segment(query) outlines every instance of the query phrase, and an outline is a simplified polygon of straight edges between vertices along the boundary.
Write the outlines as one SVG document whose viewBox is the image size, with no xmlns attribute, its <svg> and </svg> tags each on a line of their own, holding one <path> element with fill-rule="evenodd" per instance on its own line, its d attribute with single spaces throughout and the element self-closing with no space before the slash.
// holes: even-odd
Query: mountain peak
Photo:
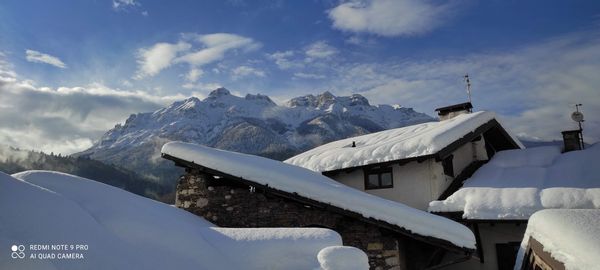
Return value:
<svg viewBox="0 0 600 270">
<path fill-rule="evenodd" d="M 323 93 L 318 96 L 320 97 L 327 98 L 331 99 L 329 98 L 335 98 L 335 94 L 334 96 L 331 92 L 328 91 L 327 91 L 323 92 Z"/>
<path fill-rule="evenodd" d="M 270 98 L 269 96 L 260 94 L 252 95 L 254 94 L 247 94 L 245 97 L 246 100 L 253 100 L 262 101 L 268 104 L 272 105 L 276 105 Z"/>
<path fill-rule="evenodd" d="M 354 94 L 350 96 L 350 105 L 354 106 L 355 105 L 371 106 L 370 105 L 368 99 L 363 96 L 359 94 Z"/>
<path fill-rule="evenodd" d="M 208 98 L 216 98 L 218 97 L 231 95 L 230 91 L 227 89 L 223 87 L 220 87 L 210 92 Z"/>
<path fill-rule="evenodd" d="M 337 99 L 335 95 L 328 91 L 326 91 L 321 94 L 317 96 L 318 103 L 318 107 L 325 108 L 326 108 L 335 103 Z"/>
</svg>

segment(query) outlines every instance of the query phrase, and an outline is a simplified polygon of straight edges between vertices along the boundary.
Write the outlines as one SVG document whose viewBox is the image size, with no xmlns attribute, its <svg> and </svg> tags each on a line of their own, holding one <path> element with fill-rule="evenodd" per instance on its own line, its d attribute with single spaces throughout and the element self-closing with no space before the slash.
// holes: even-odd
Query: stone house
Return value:
<svg viewBox="0 0 600 270">
<path fill-rule="evenodd" d="M 203 217 L 221 227 L 322 227 L 335 230 L 341 235 L 345 245 L 357 247 L 367 253 L 371 269 L 434 269 L 468 260 L 475 249 L 475 238 L 468 228 L 451 220 L 365 193 L 338 183 L 322 175 L 299 167 L 260 157 L 225 151 L 187 143 L 173 142 L 163 146 L 162 157 L 172 161 L 178 166 L 185 167 L 186 173 L 180 177 L 177 189 L 176 206 Z"/>
<path fill-rule="evenodd" d="M 523 148 L 522 144 L 504 128 L 493 112 L 471 112 L 472 103 L 464 103 L 436 109 L 441 120 L 393 129 L 332 142 L 315 148 L 288 159 L 284 162 L 309 169 L 320 173 L 346 185 L 373 195 L 399 202 L 418 209 L 426 211 L 430 201 L 443 199 L 460 187 L 461 183 L 497 152 L 502 150 Z"/>
</svg>

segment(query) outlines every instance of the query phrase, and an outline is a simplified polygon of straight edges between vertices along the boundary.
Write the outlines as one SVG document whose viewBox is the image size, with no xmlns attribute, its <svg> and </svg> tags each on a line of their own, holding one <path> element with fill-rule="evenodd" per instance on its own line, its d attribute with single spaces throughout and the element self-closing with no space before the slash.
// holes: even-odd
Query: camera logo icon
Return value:
<svg viewBox="0 0 600 270">
<path fill-rule="evenodd" d="M 12 245 L 11 250 L 11 258 L 16 259 L 21 259 L 25 258 L 25 246 L 23 245 Z"/>
</svg>

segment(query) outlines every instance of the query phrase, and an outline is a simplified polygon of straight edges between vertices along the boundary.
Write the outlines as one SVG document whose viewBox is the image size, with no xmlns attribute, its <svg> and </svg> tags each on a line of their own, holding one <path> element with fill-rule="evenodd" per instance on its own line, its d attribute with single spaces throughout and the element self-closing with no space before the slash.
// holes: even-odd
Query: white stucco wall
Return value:
<svg viewBox="0 0 600 270">
<path fill-rule="evenodd" d="M 447 188 L 452 183 L 453 177 L 446 176 L 443 171 L 443 167 L 441 162 L 436 162 L 435 159 L 430 159 L 423 162 L 411 162 L 401 166 L 396 164 L 392 165 L 393 171 L 393 188 L 365 190 L 364 181 L 364 171 L 359 168 L 348 173 L 342 172 L 335 175 L 332 178 L 344 184 L 365 192 L 391 200 L 400 202 L 415 208 L 426 211 L 429 203 L 430 202 L 437 199 Z M 453 152 L 453 163 L 455 175 L 458 175 L 467 166 L 476 159 L 487 159 L 483 139 L 478 142 L 465 144 Z"/>
<path fill-rule="evenodd" d="M 482 136 L 481 140 L 465 144 L 457 149 L 452 153 L 454 155 L 453 162 L 453 167 L 455 176 L 459 174 L 465 168 L 475 160 L 488 160 L 486 149 L 485 151 L 485 142 Z"/>
<path fill-rule="evenodd" d="M 484 263 L 482 263 L 477 259 L 473 259 L 444 268 L 450 270 L 498 270 L 496 247 L 496 243 L 521 242 L 527 225 L 524 223 L 518 226 L 512 223 L 502 224 L 494 224 L 494 225 L 482 223 L 479 226 L 480 235 L 484 254 Z M 459 255 L 454 256 L 447 256 L 443 261 L 450 261 Z"/>
<path fill-rule="evenodd" d="M 440 164 L 437 163 L 432 159 L 420 163 L 415 161 L 405 164 L 401 166 L 397 165 L 392 165 L 393 173 L 393 188 L 365 190 L 364 181 L 364 173 L 362 169 L 358 169 L 348 173 L 343 172 L 333 176 L 334 179 L 344 184 L 371 194 L 391 200 L 397 201 L 418 209 L 426 210 L 429 202 L 435 198 L 436 200 L 440 188 L 434 183 L 443 183 L 447 181 L 443 175 L 443 171 Z"/>
</svg>

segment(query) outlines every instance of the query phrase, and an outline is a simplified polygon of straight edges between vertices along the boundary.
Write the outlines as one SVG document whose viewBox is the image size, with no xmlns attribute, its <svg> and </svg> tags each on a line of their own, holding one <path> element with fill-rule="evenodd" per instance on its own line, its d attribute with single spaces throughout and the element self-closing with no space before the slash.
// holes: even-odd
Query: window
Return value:
<svg viewBox="0 0 600 270">
<path fill-rule="evenodd" d="M 453 155 L 450 155 L 442 160 L 442 164 L 444 172 L 445 175 L 449 176 L 454 177 L 453 162 Z"/>
<path fill-rule="evenodd" d="M 391 167 L 387 167 L 385 168 L 369 169 L 365 169 L 365 189 L 371 189 L 392 188 L 393 186 L 393 176 Z"/>
<path fill-rule="evenodd" d="M 498 270 L 510 270 L 514 269 L 514 265 L 518 251 L 520 246 L 520 242 L 510 242 L 506 243 L 496 243 L 496 247 Z"/>
</svg>

